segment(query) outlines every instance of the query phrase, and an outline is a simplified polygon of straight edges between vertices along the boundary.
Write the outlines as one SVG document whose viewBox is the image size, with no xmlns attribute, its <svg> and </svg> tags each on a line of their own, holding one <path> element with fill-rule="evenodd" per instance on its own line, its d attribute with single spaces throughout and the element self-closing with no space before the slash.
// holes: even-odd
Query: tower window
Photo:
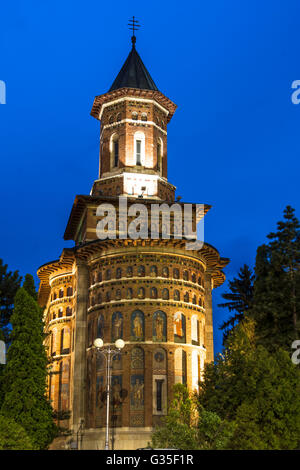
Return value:
<svg viewBox="0 0 300 470">
<path fill-rule="evenodd" d="M 114 134 L 111 136 L 110 143 L 110 156 L 111 168 L 116 167 L 118 167 L 119 161 L 119 138 L 118 134 Z"/>
<path fill-rule="evenodd" d="M 141 165 L 141 152 L 142 144 L 141 140 L 136 140 L 136 165 Z"/>
<path fill-rule="evenodd" d="M 118 140 L 115 140 L 114 143 L 114 166 L 116 167 L 118 166 L 119 158 L 119 144 Z"/>
</svg>

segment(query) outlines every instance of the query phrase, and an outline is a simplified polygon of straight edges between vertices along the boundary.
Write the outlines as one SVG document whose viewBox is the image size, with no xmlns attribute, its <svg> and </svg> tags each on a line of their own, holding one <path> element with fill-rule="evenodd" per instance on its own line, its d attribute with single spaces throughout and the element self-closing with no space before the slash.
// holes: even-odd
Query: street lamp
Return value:
<svg viewBox="0 0 300 470">
<path fill-rule="evenodd" d="M 115 355 L 119 354 L 124 347 L 126 343 L 121 339 L 117 339 L 115 342 L 115 350 L 110 344 L 106 349 L 102 349 L 104 344 L 102 338 L 96 338 L 94 341 L 94 347 L 96 348 L 97 352 L 102 354 L 106 359 L 106 370 L 107 380 L 106 393 L 107 397 L 106 404 L 106 431 L 105 446 L 105 450 L 109 450 L 109 422 L 110 400 L 110 393 L 111 371 L 111 360 Z"/>
</svg>

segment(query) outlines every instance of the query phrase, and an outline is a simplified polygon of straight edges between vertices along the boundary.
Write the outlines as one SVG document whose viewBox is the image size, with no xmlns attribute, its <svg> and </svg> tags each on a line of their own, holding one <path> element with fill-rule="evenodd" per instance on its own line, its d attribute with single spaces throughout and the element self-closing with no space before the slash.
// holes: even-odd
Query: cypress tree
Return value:
<svg viewBox="0 0 300 470">
<path fill-rule="evenodd" d="M 37 294 L 36 290 L 33 276 L 29 274 L 26 274 L 25 277 L 24 284 L 23 282 L 23 287 L 32 298 L 33 296 L 34 300 L 37 300 Z"/>
<path fill-rule="evenodd" d="M 0 328 L 4 335 L 4 339 L 6 343 L 9 341 L 9 331 L 8 326 L 13 310 L 14 296 L 15 298 L 16 293 L 20 286 L 22 278 L 19 275 L 19 271 L 12 272 L 8 270 L 7 264 L 3 264 L 3 260 L 0 258 Z"/>
<path fill-rule="evenodd" d="M 28 293 L 25 288 L 20 288 L 16 295 L 14 312 L 11 318 L 12 328 L 12 343 L 8 351 L 3 383 L 4 397 L 1 412 L 4 416 L 10 417 L 22 426 L 33 444 L 38 449 L 46 449 L 55 436 L 56 428 L 53 421 L 52 410 L 46 396 L 47 358 L 43 342 L 43 326 L 41 310 L 34 299 Z"/>
</svg>

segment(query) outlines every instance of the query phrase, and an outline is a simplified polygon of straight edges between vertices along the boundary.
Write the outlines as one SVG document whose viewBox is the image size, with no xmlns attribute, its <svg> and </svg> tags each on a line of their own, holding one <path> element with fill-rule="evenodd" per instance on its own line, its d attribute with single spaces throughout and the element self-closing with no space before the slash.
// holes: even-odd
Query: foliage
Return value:
<svg viewBox="0 0 300 470">
<path fill-rule="evenodd" d="M 229 292 L 221 294 L 222 296 L 227 302 L 219 304 L 217 307 L 228 308 L 230 312 L 236 312 L 231 317 L 220 326 L 220 329 L 224 331 L 223 343 L 225 344 L 226 339 L 230 330 L 238 323 L 242 320 L 245 314 L 251 307 L 253 300 L 253 289 L 254 275 L 248 265 L 245 264 L 240 270 L 238 274 L 238 277 L 229 282 Z"/>
<path fill-rule="evenodd" d="M 21 278 L 18 271 L 12 272 L 8 270 L 8 266 L 3 264 L 3 260 L 0 258 L 0 331 L 2 330 L 6 344 L 9 340 L 9 332 L 8 325 L 10 321 L 11 316 L 13 312 L 13 308 L 14 298 L 18 289 L 19 289 L 21 282 Z"/>
<path fill-rule="evenodd" d="M 35 300 L 30 296 L 24 288 L 20 288 L 16 295 L 14 312 L 11 318 L 12 328 L 12 342 L 7 355 L 7 364 L 4 371 L 3 389 L 5 394 L 1 412 L 6 416 L 14 419 L 23 426 L 35 447 L 42 449 L 46 448 L 53 440 L 56 430 L 53 420 L 51 407 L 46 397 L 46 392 L 47 359 L 43 343 L 43 324 L 41 316 L 41 311 Z"/>
<path fill-rule="evenodd" d="M 0 414 L 0 450 L 33 450 L 34 447 L 28 436 L 22 427 L 18 424 L 12 419 L 4 416 Z"/>
<path fill-rule="evenodd" d="M 293 449 L 297 448 L 300 432 L 300 371 L 292 362 L 287 352 L 279 349 L 272 354 L 260 345 L 256 345 L 254 332 L 256 328 L 252 319 L 242 321 L 231 336 L 223 356 L 219 356 L 216 362 L 207 366 L 199 397 L 199 402 L 206 410 L 216 412 L 223 419 L 234 423 L 235 431 L 228 448 L 239 449 Z"/>
<path fill-rule="evenodd" d="M 291 207 L 287 206 L 284 212 L 284 221 L 277 224 L 277 232 L 268 234 L 270 242 L 259 247 L 257 251 L 255 274 L 253 306 L 249 314 L 255 319 L 258 343 L 263 345 L 270 351 L 275 351 L 279 347 L 289 351 L 294 340 L 299 338 L 300 284 L 300 224 Z"/>
<path fill-rule="evenodd" d="M 23 282 L 23 287 L 32 298 L 33 296 L 34 300 L 37 300 L 37 294 L 36 290 L 33 276 L 29 274 L 26 274 L 25 277 L 24 284 Z"/>
<path fill-rule="evenodd" d="M 168 414 L 163 420 L 162 426 L 156 428 L 152 436 L 152 447 L 157 448 L 175 448 L 184 450 L 207 449 L 224 449 L 233 432 L 233 426 L 229 425 L 219 418 L 216 413 L 206 411 L 200 406 L 196 407 L 197 404 L 192 396 L 191 398 L 185 385 L 179 384 L 174 385 L 174 399 L 169 408 Z"/>
</svg>

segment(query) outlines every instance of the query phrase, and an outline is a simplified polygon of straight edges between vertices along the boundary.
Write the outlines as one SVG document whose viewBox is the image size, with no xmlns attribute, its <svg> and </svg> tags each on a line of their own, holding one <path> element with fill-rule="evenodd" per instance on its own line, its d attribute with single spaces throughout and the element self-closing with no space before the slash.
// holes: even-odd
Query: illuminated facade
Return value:
<svg viewBox="0 0 300 470">
<path fill-rule="evenodd" d="M 117 218 L 119 196 L 126 198 L 128 206 L 137 202 L 174 204 L 176 188 L 167 180 L 167 127 L 177 106 L 158 90 L 136 50 L 134 36 L 132 50 L 108 93 L 95 97 L 91 115 L 100 121 L 100 157 L 99 176 L 93 185 L 90 195 L 76 196 L 64 236 L 65 240 L 75 240 L 74 248 L 64 249 L 59 260 L 42 265 L 37 272 L 40 278 L 39 301 L 45 308 L 45 330 L 48 334 L 46 343 L 51 363 L 49 370 L 49 395 L 55 411 L 70 411 L 70 417 L 63 423 L 76 435 L 80 421 L 84 420 L 82 447 L 86 449 L 104 448 L 106 366 L 92 346 L 95 337 L 101 337 L 106 345 L 122 337 L 126 345 L 121 355 L 114 359 L 112 369 L 112 405 L 111 414 L 112 438 L 116 449 L 133 449 L 145 446 L 150 439 L 151 430 L 167 412 L 168 401 L 172 398 L 172 387 L 176 382 L 186 383 L 191 390 L 197 388 L 205 363 L 213 360 L 212 289 L 223 283 L 225 278 L 222 270 L 229 260 L 221 257 L 217 250 L 207 243 L 199 250 L 186 250 L 185 240 L 176 239 L 117 239 L 99 240 L 96 233 L 97 221 L 96 208 L 103 203 L 109 203 L 116 207 Z M 204 206 L 205 213 L 210 206 Z"/>
</svg>

